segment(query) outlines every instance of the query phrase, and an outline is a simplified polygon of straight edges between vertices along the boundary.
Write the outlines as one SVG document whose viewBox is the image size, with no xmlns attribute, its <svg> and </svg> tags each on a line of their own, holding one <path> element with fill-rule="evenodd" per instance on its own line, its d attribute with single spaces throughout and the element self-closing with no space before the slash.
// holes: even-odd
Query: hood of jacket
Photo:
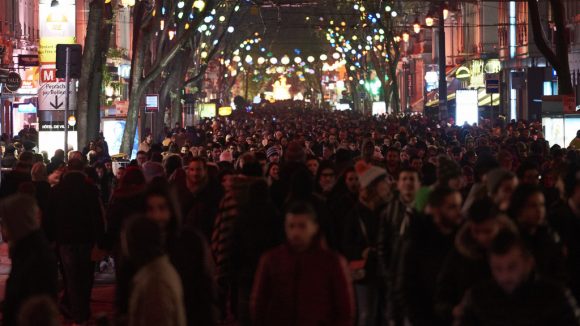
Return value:
<svg viewBox="0 0 580 326">
<path fill-rule="evenodd" d="M 476 260 L 485 259 L 485 251 L 481 249 L 473 237 L 470 231 L 470 222 L 466 222 L 460 229 L 457 233 L 455 240 L 455 246 L 458 252 L 463 256 L 470 259 Z M 518 232 L 516 226 L 509 218 L 504 215 L 497 217 L 500 224 L 500 228 L 510 230 L 516 233 Z"/>
</svg>

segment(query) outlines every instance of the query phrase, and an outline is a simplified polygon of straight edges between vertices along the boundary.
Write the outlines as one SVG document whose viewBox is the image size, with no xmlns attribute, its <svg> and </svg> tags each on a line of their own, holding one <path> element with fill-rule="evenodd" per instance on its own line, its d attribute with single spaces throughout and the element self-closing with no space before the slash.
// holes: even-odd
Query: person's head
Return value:
<svg viewBox="0 0 580 326">
<path fill-rule="evenodd" d="M 313 156 L 311 156 L 307 158 L 306 165 L 312 176 L 316 176 L 318 173 L 318 171 L 320 164 L 317 158 Z"/>
<path fill-rule="evenodd" d="M 536 163 L 530 161 L 526 161 L 521 164 L 517 171 L 518 178 L 522 184 L 538 185 L 540 181 L 540 174 L 538 166 Z"/>
<path fill-rule="evenodd" d="M 354 194 L 358 194 L 358 193 L 360 189 L 360 185 L 357 174 L 356 173 L 353 167 L 347 169 L 344 173 L 344 180 L 346 187 L 350 193 Z"/>
<path fill-rule="evenodd" d="M 161 226 L 156 222 L 143 216 L 137 216 L 130 220 L 127 224 L 121 238 L 121 242 L 124 252 L 135 266 L 139 268 L 164 254 L 164 244 Z"/>
<path fill-rule="evenodd" d="M 411 156 L 409 163 L 409 166 L 415 170 L 416 171 L 421 171 L 423 167 L 423 160 L 418 156 Z"/>
<path fill-rule="evenodd" d="M 278 163 L 269 163 L 266 170 L 266 177 L 270 177 L 273 180 L 279 180 L 279 176 L 280 168 Z"/>
<path fill-rule="evenodd" d="M 378 167 L 368 164 L 362 160 L 360 160 L 355 165 L 355 170 L 359 179 L 360 187 L 359 199 L 364 203 L 374 205 L 379 205 L 389 200 L 391 193 L 390 186 L 386 179 L 386 171 Z"/>
<path fill-rule="evenodd" d="M 512 196 L 509 208 L 509 215 L 515 220 L 519 227 L 528 232 L 533 232 L 536 228 L 544 223 L 546 213 L 545 198 L 541 189 L 537 186 L 527 184 L 523 184 L 518 186 Z"/>
<path fill-rule="evenodd" d="M 446 187 L 435 187 L 430 194 L 428 200 L 428 210 L 433 217 L 433 220 L 441 232 L 447 233 L 451 233 L 461 222 L 462 217 L 461 212 L 462 197 L 459 191 Z"/>
<path fill-rule="evenodd" d="M 207 170 L 207 165 L 206 161 L 202 158 L 198 157 L 194 157 L 189 164 L 186 171 L 187 178 L 187 182 L 190 186 L 199 185 L 205 181 L 208 177 Z"/>
<path fill-rule="evenodd" d="M 54 159 L 62 161 L 64 161 L 65 155 L 64 150 L 60 149 L 57 149 L 54 154 Z"/>
<path fill-rule="evenodd" d="M 35 295 L 28 298 L 23 302 L 18 315 L 18 325 L 23 326 L 60 326 L 60 313 L 54 299 L 47 295 Z"/>
<path fill-rule="evenodd" d="M 137 167 L 129 167 L 127 168 L 119 169 L 119 171 L 124 171 L 117 175 L 118 179 L 119 177 L 121 187 L 126 188 L 136 187 L 145 185 L 146 180 L 142 170 Z"/>
<path fill-rule="evenodd" d="M 281 149 L 277 146 L 271 146 L 271 147 L 267 149 L 266 153 L 268 161 L 272 163 L 278 163 L 280 160 Z"/>
<path fill-rule="evenodd" d="M 403 200 L 409 203 L 413 201 L 416 193 L 419 190 L 420 186 L 419 174 L 416 170 L 409 168 L 404 168 L 399 174 L 397 182 L 397 188 Z"/>
<path fill-rule="evenodd" d="M 212 160 L 215 162 L 219 162 L 220 156 L 222 152 L 221 146 L 218 144 L 214 144 L 211 152 Z"/>
<path fill-rule="evenodd" d="M 362 154 L 363 159 L 370 161 L 373 157 L 374 156 L 375 148 L 374 142 L 370 139 L 368 139 L 363 142 L 361 154 Z"/>
<path fill-rule="evenodd" d="M 336 182 L 336 172 L 335 168 L 333 164 L 329 162 L 323 162 L 320 167 L 318 171 L 317 180 L 319 186 L 323 192 L 327 192 L 331 191 L 334 186 Z"/>
<path fill-rule="evenodd" d="M 564 187 L 565 193 L 568 199 L 570 204 L 576 208 L 580 208 L 580 171 L 578 167 L 572 166 L 566 174 L 564 178 Z"/>
<path fill-rule="evenodd" d="M 145 217 L 159 224 L 163 231 L 175 231 L 180 223 L 179 209 L 178 211 L 176 201 L 172 195 L 167 185 L 162 182 L 154 182 L 146 192 L 145 195 Z"/>
<path fill-rule="evenodd" d="M 503 169 L 496 169 L 491 171 L 487 175 L 487 181 L 486 185 L 489 197 L 492 199 L 494 205 L 500 210 L 504 211 L 508 208 L 512 195 L 518 184 L 518 180 L 515 174 Z"/>
<path fill-rule="evenodd" d="M 144 140 L 147 144 L 151 144 L 153 139 L 152 135 L 150 134 L 146 135 L 146 136 Z"/>
<path fill-rule="evenodd" d="M 399 165 L 400 161 L 400 151 L 398 148 L 394 147 L 390 147 L 387 151 L 386 156 L 386 163 L 388 167 L 395 167 Z"/>
<path fill-rule="evenodd" d="M 17 194 L 6 198 L 0 202 L 0 217 L 2 235 L 6 242 L 6 239 L 11 245 L 33 232 L 40 228 L 40 213 L 35 198 L 29 195 L 23 194 Z"/>
<path fill-rule="evenodd" d="M 303 251 L 309 248 L 313 243 L 318 233 L 319 229 L 316 212 L 311 205 L 305 202 L 296 202 L 291 204 L 287 210 L 285 220 L 285 230 L 288 243 L 294 250 Z"/>
<path fill-rule="evenodd" d="M 69 159 L 67 166 L 67 170 L 71 172 L 83 172 L 85 168 L 85 164 L 83 160 L 75 158 L 76 159 Z"/>
<path fill-rule="evenodd" d="M 494 280 L 503 291 L 508 294 L 512 293 L 522 284 L 529 279 L 530 275 L 534 268 L 534 260 L 531 254 L 517 234 L 507 230 L 502 230 L 495 238 L 492 243 L 489 252 L 489 260 L 490 266 Z"/>
<path fill-rule="evenodd" d="M 490 198 L 485 197 L 474 202 L 469 209 L 467 216 L 467 223 L 471 236 L 480 248 L 487 250 L 489 249 L 493 240 L 501 228 L 501 224 L 499 220 L 498 215 L 494 207 L 493 202 Z"/>
<path fill-rule="evenodd" d="M 46 167 L 44 163 L 38 162 L 40 163 L 36 163 L 32 166 L 31 173 L 32 181 L 36 182 L 41 181 L 46 181 L 48 180 L 48 176 Z"/>
<path fill-rule="evenodd" d="M 138 151 L 137 154 L 137 162 L 139 166 L 141 166 L 146 162 L 148 161 L 148 156 L 146 152 L 144 151 Z"/>
</svg>

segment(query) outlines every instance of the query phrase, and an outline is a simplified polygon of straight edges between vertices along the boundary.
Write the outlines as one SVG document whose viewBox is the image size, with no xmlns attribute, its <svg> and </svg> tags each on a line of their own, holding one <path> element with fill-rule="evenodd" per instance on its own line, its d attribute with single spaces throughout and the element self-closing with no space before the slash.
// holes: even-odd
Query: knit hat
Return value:
<svg viewBox="0 0 580 326">
<path fill-rule="evenodd" d="M 272 147 L 268 148 L 266 152 L 267 158 L 269 158 L 274 155 L 276 155 L 280 156 L 280 149 L 276 146 L 270 146 Z"/>
<path fill-rule="evenodd" d="M 226 161 L 227 162 L 233 162 L 233 156 L 231 151 L 227 150 L 225 151 L 223 151 L 220 155 L 219 161 L 222 162 Z"/>
<path fill-rule="evenodd" d="M 486 187 L 489 195 L 496 193 L 498 189 L 503 181 L 512 179 L 516 177 L 514 173 L 501 168 L 497 168 L 487 173 L 487 180 Z"/>
<path fill-rule="evenodd" d="M 361 188 L 366 188 L 376 180 L 381 177 L 385 177 L 387 173 L 386 170 L 373 165 L 369 164 L 362 160 L 359 160 L 355 165 L 355 170 L 357 174 Z"/>
<path fill-rule="evenodd" d="M 35 198 L 29 195 L 17 194 L 9 197 L 0 202 L 0 217 L 3 227 L 5 227 L 8 232 L 11 241 L 17 241 L 23 238 L 40 227 L 37 217 L 38 207 Z"/>
</svg>

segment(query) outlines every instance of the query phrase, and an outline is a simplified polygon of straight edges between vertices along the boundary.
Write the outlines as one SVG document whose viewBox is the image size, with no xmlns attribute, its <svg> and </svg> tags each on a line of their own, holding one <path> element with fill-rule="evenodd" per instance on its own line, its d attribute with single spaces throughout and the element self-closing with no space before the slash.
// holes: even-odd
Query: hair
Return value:
<svg viewBox="0 0 580 326">
<path fill-rule="evenodd" d="M 305 201 L 295 201 L 290 204 L 286 210 L 286 215 L 304 215 L 308 216 L 311 221 L 317 224 L 318 224 L 318 219 L 317 214 L 315 210 L 312 206 L 312 205 Z"/>
<path fill-rule="evenodd" d="M 171 154 L 166 157 L 163 163 L 165 171 L 167 176 L 171 176 L 175 170 L 176 170 L 182 167 L 183 165 L 182 159 L 179 155 Z"/>
<path fill-rule="evenodd" d="M 143 206 L 146 207 L 147 201 L 150 197 L 161 197 L 166 200 L 171 213 L 171 218 L 167 226 L 167 230 L 164 230 L 167 237 L 166 241 L 170 242 L 175 240 L 180 232 L 182 223 L 181 212 L 175 196 L 171 191 L 168 183 L 162 178 L 155 178 L 151 183 L 145 192 L 145 197 L 144 195 L 145 202 Z"/>
<path fill-rule="evenodd" d="M 73 158 L 75 159 L 70 159 L 67 166 L 69 171 L 73 171 L 80 172 L 84 171 L 85 165 L 85 164 L 81 159 Z"/>
<path fill-rule="evenodd" d="M 330 169 L 336 174 L 336 168 L 334 164 L 332 162 L 328 161 L 324 161 L 320 163 L 317 173 L 316 178 L 316 184 L 318 185 L 319 182 L 322 175 L 323 170 Z"/>
<path fill-rule="evenodd" d="M 140 150 L 142 151 L 138 151 L 136 155 L 138 156 L 141 155 L 146 155 L 147 157 L 147 152 Z"/>
<path fill-rule="evenodd" d="M 522 240 L 517 233 L 507 229 L 502 229 L 495 237 L 493 241 L 489 250 L 490 255 L 494 255 L 499 256 L 504 255 L 508 253 L 515 248 L 520 250 L 526 257 L 530 257 L 531 255 L 528 249 L 525 244 Z"/>
<path fill-rule="evenodd" d="M 391 152 L 391 151 L 396 152 L 400 154 L 401 150 L 398 148 L 394 146 L 392 146 L 388 148 L 386 152 L 386 153 Z"/>
<path fill-rule="evenodd" d="M 524 161 L 519 167 L 517 171 L 517 175 L 519 179 L 522 179 L 524 176 L 526 171 L 533 170 L 538 170 L 538 173 L 540 170 L 537 163 L 528 160 L 526 161 Z"/>
<path fill-rule="evenodd" d="M 154 259 L 164 254 L 163 245 L 162 232 L 159 225 L 155 222 L 143 216 L 137 216 L 130 220 L 125 229 L 125 234 L 127 242 L 127 246 L 129 257 L 137 267 L 143 266 Z"/>
<path fill-rule="evenodd" d="M 29 298 L 23 302 L 18 315 L 18 325 L 25 326 L 60 326 L 60 313 L 53 299 L 47 295 L 36 295 Z"/>
<path fill-rule="evenodd" d="M 435 207 L 441 207 L 446 198 L 453 194 L 458 193 L 458 191 L 450 188 L 448 187 L 440 186 L 442 187 L 437 187 L 433 189 L 428 198 L 427 204 L 430 206 Z"/>
<path fill-rule="evenodd" d="M 188 165 L 194 162 L 202 163 L 203 167 L 207 170 L 207 160 L 205 158 L 198 156 L 191 158 Z"/>
<path fill-rule="evenodd" d="M 275 166 L 281 167 L 279 163 L 272 162 L 274 163 L 269 163 L 266 168 L 265 173 L 265 177 L 269 177 L 270 175 L 271 169 Z"/>
<path fill-rule="evenodd" d="M 509 208 L 508 210 L 508 214 L 511 218 L 516 219 L 521 212 L 529 198 L 533 195 L 538 193 L 543 194 L 542 190 L 539 186 L 533 185 L 524 184 L 520 184 L 516 189 L 512 195 Z"/>
<path fill-rule="evenodd" d="M 469 208 L 467 216 L 468 220 L 476 224 L 480 224 L 489 220 L 497 218 L 497 214 L 495 206 L 493 202 L 488 196 L 482 198 L 475 201 Z"/>
<path fill-rule="evenodd" d="M 32 181 L 47 181 L 48 177 L 48 175 L 46 167 L 44 163 L 38 162 L 39 163 L 35 163 L 32 167 L 31 172 Z"/>
<path fill-rule="evenodd" d="M 405 166 L 399 171 L 399 178 L 404 173 L 413 173 L 419 175 L 419 172 L 415 169 L 411 167 Z"/>
<path fill-rule="evenodd" d="M 129 167 L 125 169 L 125 173 L 122 179 L 121 180 L 121 186 L 123 187 L 144 185 L 146 182 L 145 177 L 143 173 L 140 168 L 134 167 Z"/>
</svg>

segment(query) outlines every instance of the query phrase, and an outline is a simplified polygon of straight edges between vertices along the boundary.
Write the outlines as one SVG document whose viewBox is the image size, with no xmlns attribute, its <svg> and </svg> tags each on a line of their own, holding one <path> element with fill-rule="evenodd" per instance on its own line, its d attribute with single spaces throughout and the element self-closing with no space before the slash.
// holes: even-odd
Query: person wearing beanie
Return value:
<svg viewBox="0 0 580 326">
<path fill-rule="evenodd" d="M 267 158 L 270 163 L 278 163 L 280 160 L 281 153 L 281 149 L 277 146 L 273 146 L 269 148 L 268 148 L 266 152 L 266 154 Z"/>
<path fill-rule="evenodd" d="M 378 241 L 379 241 L 380 214 L 392 195 L 389 184 L 386 179 L 387 170 L 371 165 L 360 159 L 354 166 L 359 179 L 360 187 L 359 200 L 345 218 L 343 229 L 342 246 L 345 256 L 348 260 L 355 287 L 356 298 L 359 306 L 357 325 L 382 325 L 387 323 L 383 320 L 385 303 L 380 303 L 386 294 L 384 274 L 379 271 Z"/>
<path fill-rule="evenodd" d="M 508 208 L 513 193 L 517 187 L 518 183 L 518 179 L 514 173 L 500 168 L 501 169 L 494 169 L 487 174 L 486 187 L 488 194 L 492 201 L 499 211 L 505 212 Z"/>
<path fill-rule="evenodd" d="M 28 195 L 18 194 L 9 197 L 0 202 L 0 218 L 2 222 L 2 236 L 8 243 L 12 267 L 7 281 L 4 300 L 2 308 L 3 312 L 3 325 L 18 325 L 17 319 L 20 309 L 27 300 L 38 295 L 46 295 L 55 302 L 58 290 L 58 283 L 57 260 L 44 233 L 40 228 L 40 215 L 39 209 L 34 198 Z"/>
</svg>

